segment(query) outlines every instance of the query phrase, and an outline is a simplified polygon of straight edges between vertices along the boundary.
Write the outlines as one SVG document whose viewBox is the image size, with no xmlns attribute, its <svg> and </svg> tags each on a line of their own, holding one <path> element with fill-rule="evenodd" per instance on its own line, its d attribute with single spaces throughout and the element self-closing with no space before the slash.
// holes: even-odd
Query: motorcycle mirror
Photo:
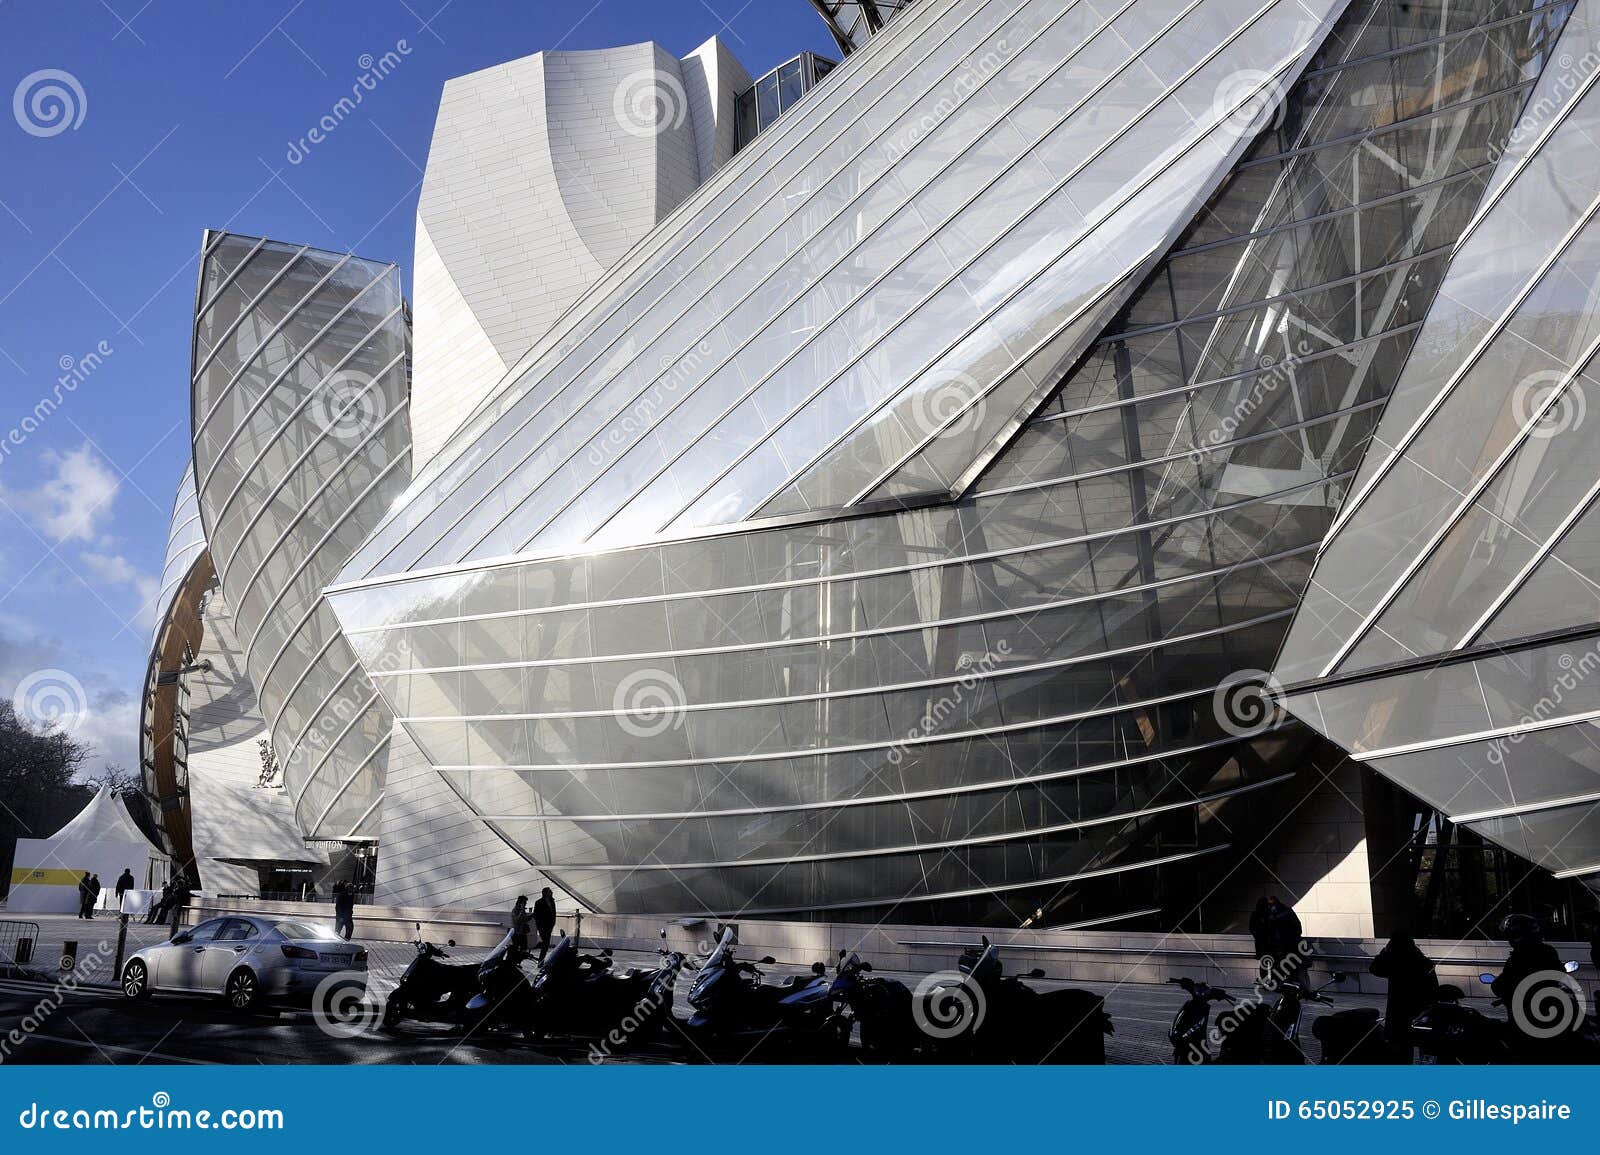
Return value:
<svg viewBox="0 0 1600 1155">
<path fill-rule="evenodd" d="M 1332 973 L 1331 978 L 1334 983 L 1342 983 L 1349 977 L 1346 972 L 1336 971 Z"/>
<path fill-rule="evenodd" d="M 776 961 L 774 957 L 770 955 L 766 955 L 759 960 L 762 965 L 773 965 Z"/>
<path fill-rule="evenodd" d="M 600 952 L 601 955 L 608 958 L 612 957 L 612 948 L 603 948 Z"/>
<path fill-rule="evenodd" d="M 451 947 L 455 947 L 457 945 L 454 939 L 447 940 L 447 945 Z"/>
<path fill-rule="evenodd" d="M 872 964 L 869 962 L 861 962 L 860 967 L 861 971 L 869 972 L 873 970 Z"/>
<path fill-rule="evenodd" d="M 846 950 L 841 948 L 838 953 L 838 956 L 841 960 L 845 958 L 847 954 Z"/>
<path fill-rule="evenodd" d="M 1028 972 L 1027 973 L 1026 977 L 1036 979 L 1045 977 L 1046 973 L 1042 968 L 1035 967 Z"/>
<path fill-rule="evenodd" d="M 1579 963 L 1575 961 L 1567 961 L 1564 965 L 1564 969 L 1566 973 L 1571 974 L 1576 973 L 1579 968 Z"/>
<path fill-rule="evenodd" d="M 1491 973 L 1484 972 L 1478 976 L 1480 983 L 1484 985 L 1492 985 L 1496 976 Z"/>
<path fill-rule="evenodd" d="M 813 963 L 811 969 L 813 973 L 820 976 L 826 974 L 826 965 L 819 961 Z"/>
</svg>

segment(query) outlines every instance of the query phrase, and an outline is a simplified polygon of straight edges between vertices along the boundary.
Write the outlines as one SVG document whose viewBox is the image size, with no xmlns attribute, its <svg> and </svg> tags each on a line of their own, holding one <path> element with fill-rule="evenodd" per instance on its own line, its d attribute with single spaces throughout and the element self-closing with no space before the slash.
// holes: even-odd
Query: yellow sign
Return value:
<svg viewBox="0 0 1600 1155">
<path fill-rule="evenodd" d="M 57 868 L 30 868 L 14 867 L 11 876 L 11 885 L 77 886 L 83 877 L 83 872 Z"/>
</svg>

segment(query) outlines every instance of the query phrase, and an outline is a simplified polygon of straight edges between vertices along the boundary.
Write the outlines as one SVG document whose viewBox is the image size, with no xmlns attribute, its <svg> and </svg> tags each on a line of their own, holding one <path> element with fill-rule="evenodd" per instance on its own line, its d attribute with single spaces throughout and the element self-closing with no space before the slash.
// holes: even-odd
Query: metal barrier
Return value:
<svg viewBox="0 0 1600 1155">
<path fill-rule="evenodd" d="M 0 922 L 0 967 L 27 968 L 33 966 L 33 957 L 39 941 L 40 929 L 37 922 L 6 920 Z"/>
</svg>

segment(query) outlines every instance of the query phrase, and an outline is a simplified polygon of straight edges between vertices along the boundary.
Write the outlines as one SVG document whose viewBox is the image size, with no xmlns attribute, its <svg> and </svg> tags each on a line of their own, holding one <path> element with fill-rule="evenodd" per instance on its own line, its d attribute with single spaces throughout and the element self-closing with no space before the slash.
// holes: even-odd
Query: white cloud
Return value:
<svg viewBox="0 0 1600 1155">
<path fill-rule="evenodd" d="M 55 473 L 36 489 L 8 494 L 6 499 L 33 523 L 41 533 L 55 543 L 73 540 L 94 541 L 104 523 L 110 519 L 114 502 L 121 482 L 88 442 L 76 449 L 65 452 L 47 451 L 40 455 L 40 462 Z"/>
<path fill-rule="evenodd" d="M 108 586 L 126 586 L 132 588 L 139 597 L 139 605 L 133 623 L 143 629 L 152 628 L 160 608 L 157 604 L 160 588 L 158 579 L 141 571 L 120 554 L 104 554 L 86 550 L 79 555 L 80 562 L 89 573 Z"/>
</svg>

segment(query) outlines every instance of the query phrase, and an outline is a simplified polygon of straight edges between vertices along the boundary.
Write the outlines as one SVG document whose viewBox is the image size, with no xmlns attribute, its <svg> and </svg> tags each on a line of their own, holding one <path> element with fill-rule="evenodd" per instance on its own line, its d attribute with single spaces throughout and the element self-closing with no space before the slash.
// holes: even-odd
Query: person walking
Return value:
<svg viewBox="0 0 1600 1155">
<path fill-rule="evenodd" d="M 1384 1038 L 1401 1062 L 1411 1063 L 1414 1043 L 1411 1027 L 1418 1015 L 1434 1002 L 1439 984 L 1434 963 L 1418 947 L 1410 933 L 1395 934 L 1368 967 L 1373 975 L 1388 980 Z"/>
<path fill-rule="evenodd" d="M 94 911 L 97 905 L 99 896 L 103 888 L 97 874 L 90 875 L 87 885 L 88 891 L 88 900 L 85 911 L 85 917 L 91 920 L 94 918 Z"/>
<path fill-rule="evenodd" d="M 135 888 L 135 880 L 130 868 L 125 868 L 117 880 L 115 886 L 115 893 L 117 909 L 120 913 L 124 894 L 128 891 Z"/>
<path fill-rule="evenodd" d="M 89 906 L 91 902 L 90 881 L 90 873 L 85 871 L 78 883 L 79 899 L 79 905 L 77 917 L 81 919 L 88 918 Z"/>
<path fill-rule="evenodd" d="M 353 938 L 353 923 L 354 893 L 347 882 L 340 881 L 334 884 L 333 899 L 335 911 L 335 932 L 347 942 Z"/>
<path fill-rule="evenodd" d="M 542 965 L 550 944 L 556 921 L 556 908 L 551 888 L 545 886 L 533 908 L 533 921 L 540 940 L 538 963 Z"/>
</svg>

